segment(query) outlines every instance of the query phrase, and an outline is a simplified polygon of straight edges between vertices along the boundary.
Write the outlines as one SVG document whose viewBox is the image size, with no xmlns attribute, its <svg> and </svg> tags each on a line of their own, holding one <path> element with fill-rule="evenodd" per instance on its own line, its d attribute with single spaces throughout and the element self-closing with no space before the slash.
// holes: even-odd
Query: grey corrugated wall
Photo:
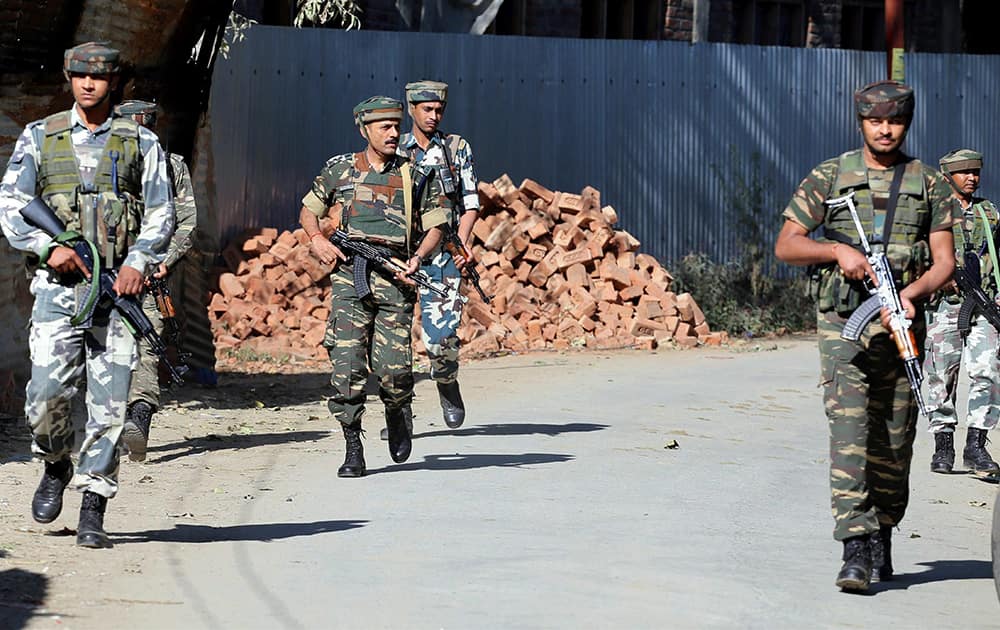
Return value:
<svg viewBox="0 0 1000 630">
<path fill-rule="evenodd" d="M 859 145 L 850 99 L 855 88 L 884 75 L 884 55 L 857 51 L 664 42 L 560 39 L 362 31 L 310 30 L 256 26 L 216 68 L 211 101 L 218 230 L 224 241 L 245 227 L 295 225 L 300 199 L 326 159 L 335 154 L 360 150 L 364 143 L 351 123 L 351 107 L 368 96 L 381 93 L 402 99 L 405 82 L 426 77 L 450 83 L 450 101 L 443 128 L 466 135 L 475 151 L 480 178 L 489 181 L 506 172 L 517 183 L 527 176 L 553 189 L 577 192 L 588 183 L 601 191 L 603 201 L 617 208 L 621 225 L 642 241 L 643 250 L 669 262 L 691 251 L 703 251 L 722 261 L 737 254 L 740 235 L 719 175 L 751 177 L 751 155 L 759 154 L 759 172 L 768 192 L 768 233 L 781 227 L 778 215 L 798 181 L 817 162 Z M 912 154 L 935 164 L 939 155 L 962 144 L 977 147 L 987 155 L 983 178 L 986 195 L 995 187 L 1000 144 L 993 122 L 1000 85 L 1000 58 L 983 56 L 907 54 L 907 78 L 917 91 L 916 118 L 905 148 Z"/>
</svg>

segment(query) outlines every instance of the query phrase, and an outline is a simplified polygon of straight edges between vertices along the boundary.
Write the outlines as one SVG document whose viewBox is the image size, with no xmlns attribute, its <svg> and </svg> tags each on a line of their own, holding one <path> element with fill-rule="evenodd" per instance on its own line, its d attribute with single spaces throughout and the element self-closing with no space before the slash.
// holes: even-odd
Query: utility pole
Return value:
<svg viewBox="0 0 1000 630">
<path fill-rule="evenodd" d="M 887 78 L 901 82 L 905 81 L 904 51 L 904 23 L 903 0 L 885 0 L 885 21 L 887 64 Z"/>
</svg>

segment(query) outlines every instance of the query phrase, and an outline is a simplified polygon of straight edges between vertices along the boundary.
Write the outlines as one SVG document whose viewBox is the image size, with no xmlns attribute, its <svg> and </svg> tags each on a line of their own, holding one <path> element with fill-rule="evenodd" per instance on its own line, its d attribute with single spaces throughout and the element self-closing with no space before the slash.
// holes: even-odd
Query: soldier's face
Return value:
<svg viewBox="0 0 1000 630">
<path fill-rule="evenodd" d="M 395 154 L 400 134 L 400 122 L 393 120 L 386 120 L 384 121 L 378 121 L 366 124 L 369 143 L 376 152 L 384 156 L 387 156 Z"/>
<path fill-rule="evenodd" d="M 420 131 L 426 135 L 431 135 L 436 131 L 443 117 L 445 106 L 442 102 L 434 101 L 411 104 L 409 108 L 410 113 L 415 125 Z"/>
<path fill-rule="evenodd" d="M 907 130 L 908 122 L 906 118 L 898 117 L 891 118 L 862 118 L 861 123 L 861 130 L 866 147 L 875 155 L 887 155 L 898 151 L 904 140 Z"/>
<path fill-rule="evenodd" d="M 101 105 L 108 100 L 117 80 L 117 76 L 108 74 L 96 74 L 70 73 L 69 77 L 72 93 L 77 104 L 84 110 L 92 109 Z"/>
<path fill-rule="evenodd" d="M 955 185 L 962 194 L 970 196 L 978 189 L 980 180 L 980 169 L 968 169 L 950 173 Z"/>
</svg>

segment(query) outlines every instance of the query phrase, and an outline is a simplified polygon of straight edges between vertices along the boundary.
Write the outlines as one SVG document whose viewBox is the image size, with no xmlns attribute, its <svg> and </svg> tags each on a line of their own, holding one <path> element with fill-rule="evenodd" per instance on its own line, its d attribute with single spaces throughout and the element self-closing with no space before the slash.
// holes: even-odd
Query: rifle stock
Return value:
<svg viewBox="0 0 1000 630">
<path fill-rule="evenodd" d="M 463 256 L 467 262 L 462 268 L 462 273 L 473 285 L 485 303 L 489 304 L 492 298 L 486 294 L 481 285 L 481 278 L 479 272 L 475 269 L 475 265 L 468 253 L 457 233 L 449 226 L 444 229 L 443 244 L 446 250 L 455 258 L 459 256 Z"/>
</svg>

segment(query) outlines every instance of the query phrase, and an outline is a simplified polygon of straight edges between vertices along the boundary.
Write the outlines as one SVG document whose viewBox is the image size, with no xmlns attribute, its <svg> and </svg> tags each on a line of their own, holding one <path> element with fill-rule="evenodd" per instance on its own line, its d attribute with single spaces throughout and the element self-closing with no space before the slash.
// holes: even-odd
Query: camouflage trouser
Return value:
<svg viewBox="0 0 1000 630">
<path fill-rule="evenodd" d="M 866 328 L 858 343 L 841 339 L 840 335 L 846 320 L 831 312 L 818 314 L 818 327 L 822 382 L 831 440 L 831 505 L 835 521 L 834 538 L 839 540 L 879 530 L 880 525 L 894 525 L 900 522 L 907 507 L 909 491 L 908 480 L 918 411 L 895 344 L 876 317 Z M 922 347 L 925 333 L 923 314 L 919 312 L 911 327 L 917 339 L 918 347 Z"/>
<path fill-rule="evenodd" d="M 370 369 L 378 378 L 380 398 L 388 410 L 400 408 L 409 404 L 413 397 L 412 355 L 410 333 L 416 294 L 412 288 L 403 286 L 380 271 L 372 271 L 370 279 L 372 295 L 360 301 L 356 295 L 351 265 L 342 263 L 331 276 L 332 286 L 331 311 L 323 344 L 327 348 L 332 366 L 331 382 L 334 392 L 327 405 L 331 412 L 342 424 L 351 424 L 360 419 L 364 411 L 365 397 L 364 390 Z"/>
<path fill-rule="evenodd" d="M 132 370 L 136 362 L 136 343 L 117 313 L 106 308 L 98 309 L 90 328 L 73 327 L 69 322 L 76 305 L 73 288 L 49 282 L 48 272 L 38 271 L 30 288 L 34 297 L 29 344 L 32 366 L 26 393 L 25 413 L 33 435 L 32 452 L 49 463 L 69 457 L 75 443 L 70 406 L 86 374 L 86 401 L 88 416 L 76 471 L 71 483 L 74 488 L 93 492 L 109 498 L 116 494 L 119 462 L 119 444 Z"/>
<path fill-rule="evenodd" d="M 958 313 L 961 306 L 942 300 L 936 310 L 927 314 L 927 340 L 924 367 L 927 386 L 927 405 L 929 409 L 929 432 L 954 431 L 957 422 L 956 399 L 958 379 L 963 358 L 970 380 L 967 426 L 980 429 L 993 429 L 1000 415 L 1000 360 L 997 355 L 999 339 L 996 329 L 980 315 L 974 318 L 964 345 L 957 326 Z"/>
<path fill-rule="evenodd" d="M 137 341 L 138 349 L 138 365 L 133 374 L 128 400 L 129 405 L 140 400 L 149 403 L 154 409 L 158 409 L 160 392 L 159 381 L 159 357 L 148 352 L 148 343 L 141 339 Z M 143 311 L 150 320 L 156 333 L 162 337 L 163 329 L 163 322 L 161 314 L 152 295 L 143 295 Z"/>
<path fill-rule="evenodd" d="M 438 383 L 451 383 L 456 381 L 459 367 L 458 357 L 460 344 L 457 332 L 460 322 L 465 299 L 460 293 L 461 274 L 449 252 L 441 251 L 428 263 L 424 264 L 422 268 L 436 284 L 446 287 L 447 297 L 442 297 L 425 289 L 420 288 L 421 322 L 421 338 L 430 359 L 430 377 Z"/>
</svg>

